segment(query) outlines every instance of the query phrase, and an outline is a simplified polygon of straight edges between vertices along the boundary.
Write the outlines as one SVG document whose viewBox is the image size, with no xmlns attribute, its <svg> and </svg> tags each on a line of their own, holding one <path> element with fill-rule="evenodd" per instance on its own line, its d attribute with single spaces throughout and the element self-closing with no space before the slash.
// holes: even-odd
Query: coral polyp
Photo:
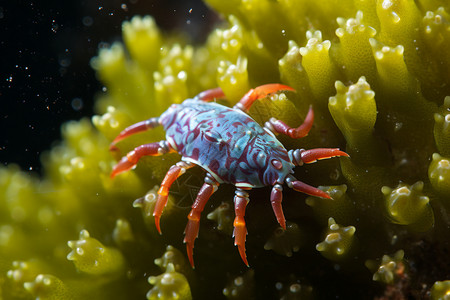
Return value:
<svg viewBox="0 0 450 300">
<path fill-rule="evenodd" d="M 450 6 L 448 1 L 434 0 L 335 1 L 207 0 L 207 4 L 223 18 L 203 44 L 191 45 L 174 33 L 161 32 L 151 16 L 136 16 L 123 23 L 123 40 L 101 48 L 91 64 L 105 88 L 97 97 L 94 118 L 66 123 L 62 128 L 62 141 L 42 156 L 44 176 L 40 179 L 11 165 L 0 168 L 0 298 L 9 299 L 151 299 L 157 297 L 187 299 L 233 299 L 297 297 L 320 298 L 377 298 L 445 299 L 448 295 L 450 237 L 450 141 Z M 297 92 L 275 93 L 255 101 L 248 113 L 261 127 L 272 117 L 285 123 L 275 123 L 280 128 L 298 128 L 307 117 L 312 105 L 315 117 L 314 124 L 304 139 L 291 139 L 281 134 L 276 137 L 286 149 L 339 148 L 349 154 L 350 158 L 333 159 L 295 169 L 295 177 L 320 189 L 332 198 L 309 197 L 286 189 L 283 193 L 283 209 L 287 231 L 282 230 L 266 197 L 271 189 L 261 188 L 248 192 L 249 202 L 245 219 L 249 234 L 245 243 L 251 268 L 245 266 L 235 251 L 231 237 L 233 224 L 233 190 L 222 185 L 204 208 L 196 242 L 196 269 L 192 270 L 181 239 L 186 219 L 206 176 L 200 170 L 190 169 L 172 185 L 161 221 L 162 237 L 156 230 L 153 217 L 159 186 L 170 167 L 181 160 L 176 152 L 157 157 L 143 157 L 133 170 L 111 179 L 110 174 L 120 157 L 142 144 L 164 140 L 164 131 L 157 129 L 137 134 L 116 144 L 117 150 L 111 155 L 109 145 L 122 129 L 136 122 L 157 117 L 173 104 L 179 104 L 203 91 L 219 87 L 227 100 L 217 100 L 220 105 L 232 107 L 250 88 L 275 82 L 293 88 Z M 207 138 L 217 140 L 218 136 L 211 132 Z"/>
</svg>

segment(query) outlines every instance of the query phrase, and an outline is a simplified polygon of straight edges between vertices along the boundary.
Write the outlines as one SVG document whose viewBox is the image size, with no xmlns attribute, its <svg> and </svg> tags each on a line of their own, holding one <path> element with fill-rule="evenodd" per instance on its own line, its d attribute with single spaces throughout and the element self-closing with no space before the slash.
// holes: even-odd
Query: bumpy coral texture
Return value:
<svg viewBox="0 0 450 300">
<path fill-rule="evenodd" d="M 0 170 L 0 299 L 249 299 L 256 298 L 305 299 L 393 297 L 447 299 L 449 294 L 450 262 L 450 25 L 450 5 L 445 0 L 356 0 L 352 1 L 266 0 L 207 0 L 208 4 L 224 16 L 224 23 L 211 33 L 204 45 L 190 46 L 179 38 L 162 34 L 150 16 L 137 17 L 123 23 L 123 41 L 101 50 L 91 62 L 105 88 L 95 104 L 99 116 L 63 125 L 63 141 L 42 157 L 46 175 L 40 180 L 11 165 Z M 172 187 L 168 204 L 161 219 L 162 237 L 156 232 L 152 215 L 158 186 L 169 167 L 180 158 L 176 154 L 143 158 L 135 169 L 110 179 L 110 172 L 117 159 L 140 144 L 158 141 L 164 138 L 162 130 L 157 129 L 128 138 L 117 145 L 120 153 L 110 153 L 107 146 L 121 130 L 132 123 L 159 115 L 172 103 L 178 103 L 206 89 L 221 86 L 231 106 L 251 87 L 277 81 L 295 87 L 296 93 L 280 94 L 258 101 L 249 113 L 261 124 L 272 116 L 294 126 L 301 124 L 311 104 L 315 109 L 316 119 L 309 136 L 300 140 L 278 137 L 287 148 L 339 147 L 350 154 L 351 159 L 336 159 L 296 168 L 296 177 L 329 193 L 334 199 L 308 197 L 286 189 L 282 205 L 289 225 L 286 232 L 279 228 L 270 206 L 268 189 L 256 189 L 251 192 L 246 218 L 248 226 L 247 249 L 250 271 L 241 261 L 232 241 L 233 188 L 223 185 L 206 206 L 195 248 L 196 269 L 192 270 L 187 262 L 182 238 L 187 214 L 204 177 L 201 169 L 188 170 Z"/>
</svg>

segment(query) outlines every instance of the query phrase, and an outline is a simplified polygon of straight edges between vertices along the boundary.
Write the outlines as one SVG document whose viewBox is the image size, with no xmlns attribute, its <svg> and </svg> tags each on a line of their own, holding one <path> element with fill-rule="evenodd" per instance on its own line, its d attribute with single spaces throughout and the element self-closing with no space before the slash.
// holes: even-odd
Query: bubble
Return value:
<svg viewBox="0 0 450 300">
<path fill-rule="evenodd" d="M 71 101 L 71 105 L 74 110 L 76 111 L 80 111 L 83 107 L 83 100 L 81 98 L 77 97 L 75 98 Z"/>
<path fill-rule="evenodd" d="M 84 26 L 88 27 L 92 25 L 93 25 L 93 18 L 89 16 L 86 16 L 82 18 L 82 22 Z"/>
</svg>

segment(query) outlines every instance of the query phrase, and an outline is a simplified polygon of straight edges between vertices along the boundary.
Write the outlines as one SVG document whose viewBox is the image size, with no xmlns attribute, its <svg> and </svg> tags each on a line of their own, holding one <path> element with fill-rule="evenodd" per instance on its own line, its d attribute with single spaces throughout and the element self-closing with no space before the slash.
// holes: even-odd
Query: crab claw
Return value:
<svg viewBox="0 0 450 300">
<path fill-rule="evenodd" d="M 129 156 L 124 156 L 113 168 L 112 173 L 111 171 L 110 177 L 113 178 L 117 175 L 123 172 L 125 172 L 131 169 L 135 166 L 136 166 L 136 163 L 130 161 L 128 157 Z"/>
<path fill-rule="evenodd" d="M 289 86 L 280 84 L 265 84 L 252 89 L 246 93 L 235 107 L 244 111 L 248 111 L 249 109 L 256 100 L 263 98 L 270 94 L 280 91 L 295 91 L 295 89 Z"/>
<path fill-rule="evenodd" d="M 315 148 L 317 149 L 312 149 L 303 151 L 301 154 L 301 160 L 305 163 L 312 163 L 317 161 L 318 160 L 326 159 L 334 157 L 341 156 L 349 157 L 350 156 L 346 153 L 342 151 L 337 148 Z"/>
</svg>

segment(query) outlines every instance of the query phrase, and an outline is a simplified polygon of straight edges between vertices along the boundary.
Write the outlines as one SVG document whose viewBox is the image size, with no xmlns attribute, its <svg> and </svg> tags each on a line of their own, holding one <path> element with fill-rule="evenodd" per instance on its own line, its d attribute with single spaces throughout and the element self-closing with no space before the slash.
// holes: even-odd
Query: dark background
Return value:
<svg viewBox="0 0 450 300">
<path fill-rule="evenodd" d="M 96 55 L 100 42 L 109 44 L 121 39 L 121 23 L 135 15 L 152 15 L 161 29 L 166 32 L 177 29 L 185 33 L 193 43 L 202 43 L 218 18 L 199 0 L 124 0 L 120 1 L 78 0 L 63 1 L 59 0 L 35 1 L 15 1 L 0 1 L 0 162 L 4 165 L 15 163 L 20 165 L 23 170 L 41 172 L 39 156 L 42 152 L 50 149 L 52 144 L 60 139 L 60 125 L 66 121 L 94 115 L 92 109 L 95 95 L 102 87 L 89 64 L 90 59 Z"/>
</svg>

